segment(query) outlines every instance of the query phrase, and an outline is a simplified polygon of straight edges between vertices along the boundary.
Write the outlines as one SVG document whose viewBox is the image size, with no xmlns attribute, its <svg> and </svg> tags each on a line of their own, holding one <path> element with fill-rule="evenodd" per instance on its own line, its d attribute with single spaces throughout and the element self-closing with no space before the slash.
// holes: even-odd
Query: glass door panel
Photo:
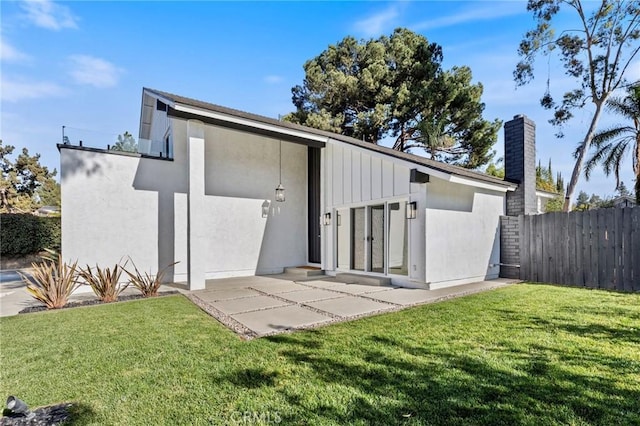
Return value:
<svg viewBox="0 0 640 426">
<path fill-rule="evenodd" d="M 408 275 L 408 229 L 405 211 L 406 207 L 406 202 L 396 202 L 394 203 L 389 203 L 389 212 L 388 216 L 389 224 L 389 245 L 388 249 L 389 253 L 389 263 L 388 274 Z"/>
<path fill-rule="evenodd" d="M 365 261 L 365 246 L 366 240 L 365 229 L 365 207 L 355 208 L 351 209 L 351 233 L 352 237 L 351 264 L 351 269 L 364 271 Z"/>
<path fill-rule="evenodd" d="M 351 229 L 351 216 L 348 209 L 336 211 L 337 233 L 337 268 L 347 270 L 351 268 L 350 263 L 351 243 L 350 239 Z"/>
<path fill-rule="evenodd" d="M 369 206 L 370 220 L 370 231 L 368 240 L 369 246 L 370 271 L 374 272 L 383 273 L 385 272 L 385 243 L 384 239 L 385 229 L 385 205 Z"/>
</svg>

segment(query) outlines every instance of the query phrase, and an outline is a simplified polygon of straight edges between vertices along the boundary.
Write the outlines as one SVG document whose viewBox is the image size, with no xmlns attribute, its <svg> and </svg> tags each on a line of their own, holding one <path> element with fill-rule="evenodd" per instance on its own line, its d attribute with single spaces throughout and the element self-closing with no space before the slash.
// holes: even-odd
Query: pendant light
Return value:
<svg viewBox="0 0 640 426">
<path fill-rule="evenodd" d="M 275 201 L 280 202 L 284 202 L 285 200 L 285 190 L 282 184 L 282 142 L 280 139 L 279 144 L 279 185 L 276 187 L 275 192 Z"/>
</svg>

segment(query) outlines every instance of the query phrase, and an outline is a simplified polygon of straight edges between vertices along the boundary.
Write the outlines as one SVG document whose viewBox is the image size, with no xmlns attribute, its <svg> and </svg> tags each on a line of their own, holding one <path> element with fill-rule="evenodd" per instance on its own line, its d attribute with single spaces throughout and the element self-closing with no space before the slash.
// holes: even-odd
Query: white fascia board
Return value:
<svg viewBox="0 0 640 426">
<path fill-rule="evenodd" d="M 314 141 L 319 142 L 326 143 L 329 138 L 292 129 L 284 128 L 265 123 L 243 118 L 206 110 L 178 104 L 176 104 L 174 108 L 178 111 L 210 118 L 255 128 Z"/>
<path fill-rule="evenodd" d="M 516 186 L 506 186 L 498 184 L 494 184 L 487 182 L 470 179 L 458 176 L 452 175 L 449 181 L 453 183 L 461 184 L 491 190 L 505 193 L 509 191 L 515 191 Z"/>
<path fill-rule="evenodd" d="M 552 199 L 557 197 L 561 195 L 559 194 L 551 193 L 546 191 L 536 190 L 536 196 L 542 198 Z"/>
</svg>

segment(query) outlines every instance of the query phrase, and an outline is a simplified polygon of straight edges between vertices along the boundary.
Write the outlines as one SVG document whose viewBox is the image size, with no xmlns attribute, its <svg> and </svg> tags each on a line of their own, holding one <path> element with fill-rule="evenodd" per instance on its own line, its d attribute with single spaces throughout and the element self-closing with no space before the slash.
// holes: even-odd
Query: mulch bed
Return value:
<svg viewBox="0 0 640 426">
<path fill-rule="evenodd" d="M 47 426 L 60 425 L 73 419 L 70 410 L 73 404 L 69 403 L 63 403 L 60 404 L 37 408 L 31 412 L 36 415 L 29 419 L 23 415 L 12 414 L 11 410 L 5 409 L 2 418 L 0 418 L 0 426 L 16 426 L 20 425 L 39 426 Z"/>
<path fill-rule="evenodd" d="M 99 299 L 90 299 L 85 301 L 71 302 L 67 303 L 64 307 L 58 309 L 64 309 L 85 306 L 97 305 L 106 304 Z M 19 314 L 31 313 L 35 312 L 39 312 L 49 310 L 45 305 L 38 305 L 36 306 L 31 306 L 21 310 Z M 129 295 L 120 296 L 117 301 L 110 303 L 115 303 L 125 301 L 140 299 L 145 297 L 141 294 L 135 294 Z M 180 292 L 176 290 L 166 291 L 159 293 L 157 297 L 167 296 L 169 295 L 180 294 Z"/>
</svg>

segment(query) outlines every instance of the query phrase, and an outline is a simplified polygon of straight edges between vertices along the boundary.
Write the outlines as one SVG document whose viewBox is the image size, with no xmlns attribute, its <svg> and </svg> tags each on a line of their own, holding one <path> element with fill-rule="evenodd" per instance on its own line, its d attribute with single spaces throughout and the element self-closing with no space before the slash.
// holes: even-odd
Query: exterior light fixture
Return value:
<svg viewBox="0 0 640 426">
<path fill-rule="evenodd" d="M 327 226 L 330 225 L 331 225 L 331 213 L 329 212 L 327 213 L 325 213 L 323 217 L 323 225 Z"/>
<path fill-rule="evenodd" d="M 10 410 L 12 414 L 19 416 L 25 417 L 29 421 L 35 417 L 35 413 L 31 412 L 25 402 L 19 399 L 14 396 L 9 396 L 6 403 L 7 408 Z"/>
<path fill-rule="evenodd" d="M 283 185 L 282 184 L 282 149 L 282 142 L 280 139 L 279 144 L 279 180 L 279 185 L 276 187 L 275 192 L 275 201 L 280 202 L 284 202 L 285 200 L 285 190 Z"/>
<path fill-rule="evenodd" d="M 417 203 L 418 202 L 414 201 L 406 204 L 406 219 L 416 219 L 417 215 Z"/>
</svg>

